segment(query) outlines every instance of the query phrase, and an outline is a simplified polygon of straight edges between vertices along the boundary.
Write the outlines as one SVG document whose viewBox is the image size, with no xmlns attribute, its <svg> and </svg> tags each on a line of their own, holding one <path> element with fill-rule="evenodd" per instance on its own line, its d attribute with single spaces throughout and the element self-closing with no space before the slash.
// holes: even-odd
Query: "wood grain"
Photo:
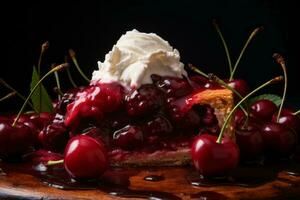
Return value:
<svg viewBox="0 0 300 200">
<path fill-rule="evenodd" d="M 193 199 L 194 196 L 200 199 L 199 194 L 210 194 L 211 191 L 215 192 L 226 199 L 275 199 L 300 198 L 300 176 L 291 176 L 282 171 L 277 173 L 272 180 L 253 187 L 229 186 L 222 185 L 207 187 L 192 186 L 187 179 L 190 173 L 195 173 L 191 167 L 166 167 L 164 168 L 155 168 L 155 170 L 143 169 L 136 169 L 136 173 L 129 177 L 130 184 L 129 189 L 132 191 L 148 191 L 150 196 L 155 191 L 173 195 L 179 199 Z M 0 176 L 0 199 L 55 199 L 67 200 L 71 199 L 75 200 L 80 199 L 86 200 L 97 199 L 128 199 L 128 197 L 123 198 L 114 196 L 110 194 L 106 191 L 101 189 L 77 190 L 65 190 L 59 189 L 46 185 L 36 176 L 23 172 L 22 166 L 15 167 L 17 164 L 8 164 L 0 163 L 1 168 L 5 171 Z M 166 179 L 156 182 L 145 181 L 144 177 L 149 175 L 157 175 L 162 176 Z M 217 199 L 214 197 L 208 197 L 205 199 Z M 133 199 L 143 199 L 141 198 L 130 198 Z M 164 200 L 169 198 L 160 198 Z"/>
</svg>

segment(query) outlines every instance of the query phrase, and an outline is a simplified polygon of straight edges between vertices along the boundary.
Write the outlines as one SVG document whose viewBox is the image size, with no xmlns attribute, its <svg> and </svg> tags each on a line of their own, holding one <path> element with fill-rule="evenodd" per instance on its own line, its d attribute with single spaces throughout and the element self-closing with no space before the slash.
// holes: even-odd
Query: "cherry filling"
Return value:
<svg viewBox="0 0 300 200">
<path fill-rule="evenodd" d="M 65 128 L 71 130 L 72 134 L 77 134 L 84 133 L 97 138 L 101 138 L 112 154 L 119 155 L 139 149 L 139 152 L 150 152 L 163 149 L 172 150 L 176 150 L 183 147 L 188 147 L 192 138 L 200 132 L 204 131 L 214 133 L 219 130 L 218 121 L 212 108 L 208 105 L 201 105 L 193 99 L 193 95 L 207 89 L 207 84 L 210 84 L 209 88 L 214 89 L 213 85 L 203 77 L 194 77 L 192 80 L 185 78 L 163 77 L 156 75 L 152 75 L 153 84 L 146 84 L 137 89 L 131 89 L 125 88 L 117 83 L 94 83 L 72 95 L 68 94 L 63 99 L 58 105 L 63 105 L 61 114 L 65 111 L 63 107 L 66 107 L 66 113 L 64 121 Z M 70 96 L 70 102 L 67 106 L 65 104 Z M 52 124 L 49 128 L 55 128 L 54 124 Z M 63 132 L 66 129 L 59 129 Z"/>
</svg>

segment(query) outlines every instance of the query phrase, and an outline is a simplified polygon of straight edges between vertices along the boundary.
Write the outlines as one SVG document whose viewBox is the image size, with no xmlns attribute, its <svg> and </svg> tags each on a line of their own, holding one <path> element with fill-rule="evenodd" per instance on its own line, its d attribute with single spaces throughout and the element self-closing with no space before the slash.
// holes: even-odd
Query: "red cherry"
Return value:
<svg viewBox="0 0 300 200">
<path fill-rule="evenodd" d="M 95 179 L 100 177 L 104 173 L 108 166 L 107 154 L 103 143 L 89 136 L 84 135 L 80 135 L 74 137 L 70 139 L 66 147 L 64 154 L 64 164 L 65 168 L 72 178 L 76 179 Z"/>
<path fill-rule="evenodd" d="M 33 149 L 33 142 L 34 144 L 33 136 L 29 127 L 21 123 L 17 123 L 14 128 L 13 126 L 12 126 L 10 121 L 4 121 L 0 122 L 0 158 L 5 159 L 10 159 L 18 157 L 23 155 L 27 153 Z"/>
<path fill-rule="evenodd" d="M 183 78 L 171 77 L 166 76 L 162 77 L 154 74 L 155 75 L 151 75 L 151 77 L 153 81 L 155 86 L 163 92 L 169 97 L 181 97 L 186 95 L 192 92 L 192 88 L 188 81 L 187 80 Z"/>
<path fill-rule="evenodd" d="M 33 138 L 34 143 L 37 148 L 38 146 L 39 148 L 40 144 L 38 137 L 40 131 L 38 126 L 33 122 L 34 121 L 30 119 L 30 114 L 24 114 L 20 115 L 20 116 L 18 120 L 19 123 L 22 123 L 30 128 Z M 15 120 L 16 116 L 13 116 L 11 119 L 11 123 Z"/>
<path fill-rule="evenodd" d="M 251 114 L 254 118 L 258 118 L 258 119 L 266 121 L 270 121 L 272 117 L 272 115 L 276 112 L 277 108 L 277 106 L 271 101 L 266 99 L 262 99 L 255 102 L 255 103 L 251 105 Z"/>
<path fill-rule="evenodd" d="M 209 81 L 206 77 L 197 75 L 195 76 L 190 77 L 190 84 L 195 90 L 204 89 L 213 89 L 220 88 L 220 84 L 219 86 L 217 83 Z"/>
<path fill-rule="evenodd" d="M 275 113 L 272 117 L 272 121 L 283 125 L 288 127 L 292 129 L 299 134 L 300 132 L 300 118 L 292 113 L 294 112 L 288 109 L 283 109 L 279 118 L 278 123 L 277 120 L 277 113 Z"/>
<path fill-rule="evenodd" d="M 288 155 L 288 154 L 292 153 L 297 143 L 297 137 L 295 133 L 295 132 L 281 124 L 272 122 L 269 122 L 262 127 L 262 133 L 263 139 L 267 149 L 268 150 L 272 153 L 278 153 L 281 155 Z"/>
<path fill-rule="evenodd" d="M 30 116 L 30 120 L 40 129 L 38 130 L 41 130 L 52 121 L 53 117 L 53 114 L 48 112 L 42 112 L 40 113 L 35 113 Z"/>
<path fill-rule="evenodd" d="M 224 138 L 221 143 L 217 143 L 217 137 L 212 135 L 207 134 L 203 134 L 196 137 L 193 142 L 191 149 L 191 154 L 194 165 L 201 175 L 206 176 L 211 176 L 222 175 L 226 174 L 232 170 L 236 167 L 239 161 L 239 149 L 237 145 L 231 140 Z"/>
<path fill-rule="evenodd" d="M 247 95 L 249 91 L 249 87 L 246 81 L 242 79 L 236 79 L 229 81 L 230 80 L 225 80 L 225 81 L 227 84 L 238 92 L 239 92 L 241 96 L 245 96 Z"/>
<path fill-rule="evenodd" d="M 246 117 L 244 113 L 241 109 L 237 109 L 234 114 L 234 121 L 236 125 L 240 124 L 241 123 L 245 120 L 245 116 Z"/>
<path fill-rule="evenodd" d="M 245 127 L 237 126 L 235 134 L 236 138 L 236 142 L 238 145 L 240 150 L 241 158 L 241 159 L 248 160 L 254 158 L 262 153 L 264 148 L 264 145 L 261 131 L 257 128 L 256 124 L 252 125 L 254 124 L 248 122 L 248 125 Z"/>
</svg>

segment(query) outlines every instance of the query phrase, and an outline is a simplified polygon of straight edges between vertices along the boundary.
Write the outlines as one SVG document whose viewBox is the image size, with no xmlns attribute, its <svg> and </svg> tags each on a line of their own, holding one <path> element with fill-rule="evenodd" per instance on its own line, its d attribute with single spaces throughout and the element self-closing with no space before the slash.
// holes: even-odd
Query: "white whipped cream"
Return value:
<svg viewBox="0 0 300 200">
<path fill-rule="evenodd" d="M 184 69 L 184 64 L 180 62 L 180 53 L 175 49 L 166 41 L 154 33 L 149 33 L 149 34 L 140 32 L 134 29 L 121 36 L 110 52 L 106 54 L 104 62 L 98 61 L 99 70 L 93 71 L 92 81 L 98 81 L 103 83 L 107 83 L 116 81 L 123 85 L 123 86 L 139 88 L 143 84 L 152 83 L 151 76 L 153 73 L 162 76 L 171 76 L 180 78 L 187 75 L 187 73 Z"/>
</svg>

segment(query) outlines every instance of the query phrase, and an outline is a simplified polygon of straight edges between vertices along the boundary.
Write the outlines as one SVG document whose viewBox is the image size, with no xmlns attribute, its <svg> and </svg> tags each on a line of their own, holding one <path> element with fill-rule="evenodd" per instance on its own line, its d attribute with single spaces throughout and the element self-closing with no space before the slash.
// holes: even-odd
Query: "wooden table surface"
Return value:
<svg viewBox="0 0 300 200">
<path fill-rule="evenodd" d="M 191 183 L 193 179 L 199 177 L 196 171 L 191 167 L 170 167 L 160 168 L 125 170 L 113 170 L 105 175 L 104 182 L 111 178 L 116 182 L 124 182 L 123 178 L 125 173 L 125 182 L 128 181 L 125 189 L 121 189 L 116 185 L 106 186 L 100 182 L 96 188 L 76 189 L 59 189 L 59 184 L 53 184 L 54 187 L 48 186 L 42 178 L 26 171 L 22 164 L 7 164 L 0 161 L 0 166 L 3 171 L 0 175 L 0 199 L 60 199 L 64 200 L 89 199 L 142 199 L 204 199 L 209 200 L 220 199 L 285 199 L 289 198 L 300 199 L 300 178 L 299 174 L 290 175 L 281 168 L 271 166 L 267 167 L 262 166 L 258 167 L 247 167 L 240 168 L 236 171 L 248 177 L 245 180 L 247 184 L 250 178 L 251 182 L 247 187 L 242 184 L 227 184 L 223 182 L 211 184 L 210 186 L 193 186 Z M 145 177 L 155 175 L 165 179 L 158 181 L 150 181 L 144 180 Z M 260 182 L 261 176 L 266 176 L 267 178 Z M 297 165 L 295 169 L 300 170 Z"/>
</svg>

